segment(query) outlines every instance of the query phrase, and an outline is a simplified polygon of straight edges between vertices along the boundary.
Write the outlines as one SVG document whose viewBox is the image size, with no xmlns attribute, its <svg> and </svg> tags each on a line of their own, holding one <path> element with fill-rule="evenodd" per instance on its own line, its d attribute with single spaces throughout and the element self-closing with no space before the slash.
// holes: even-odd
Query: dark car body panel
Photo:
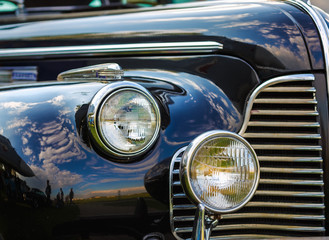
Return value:
<svg viewBox="0 0 329 240">
<path fill-rule="evenodd" d="M 146 67 L 150 60 L 136 59 L 128 59 L 121 62 L 138 62 L 137 69 L 125 71 L 124 80 L 137 82 L 149 90 L 159 102 L 162 118 L 162 123 L 160 135 L 155 145 L 145 156 L 123 163 L 112 156 L 106 156 L 95 147 L 88 136 L 86 121 L 86 112 L 89 103 L 96 92 L 105 85 L 101 83 L 80 83 L 76 82 L 34 84 L 27 88 L 19 87 L 5 87 L 0 96 L 0 101 L 9 103 L 0 106 L 2 134 L 12 140 L 11 144 L 33 170 L 35 177 L 21 178 L 31 187 L 44 189 L 46 181 L 49 178 L 53 189 L 57 189 L 61 186 L 66 194 L 72 187 L 78 200 L 104 198 L 104 202 L 98 202 L 79 205 L 79 217 L 83 219 L 105 217 L 110 219 L 118 215 L 124 215 L 134 220 L 136 209 L 139 203 L 137 196 L 144 196 L 150 214 L 158 213 L 158 218 L 166 216 L 169 185 L 159 176 L 168 174 L 171 157 L 178 149 L 188 144 L 190 140 L 205 131 L 218 128 L 237 132 L 241 125 L 244 104 L 249 93 L 259 82 L 255 73 L 249 65 L 234 57 L 217 56 L 199 57 L 183 57 L 174 57 L 152 60 L 153 67 L 161 66 L 165 60 L 168 69 L 147 69 Z M 129 207 L 112 206 L 111 201 L 120 198 L 130 200 Z M 178 72 L 184 67 L 188 62 L 191 72 Z M 37 117 L 42 112 L 42 118 Z M 237 73 L 234 69 L 241 69 Z M 229 69 L 228 66 L 237 66 Z M 152 170 L 158 167 L 158 171 Z M 107 201 L 108 196 L 111 200 Z"/>
<path fill-rule="evenodd" d="M 283 3 L 270 4 L 257 2 L 252 5 L 252 10 L 249 3 L 234 3 L 224 2 L 219 6 L 207 3 L 196 11 L 194 6 L 185 9 L 167 8 L 151 11 L 82 18 L 64 19 L 48 21 L 36 21 L 6 25 L 1 28 L 0 48 L 17 48 L 94 45 L 109 44 L 168 42 L 180 40 L 178 42 L 213 40 L 225 45 L 221 53 L 241 57 L 255 68 L 262 79 L 289 72 L 311 70 L 311 63 L 316 70 L 323 69 L 324 65 L 318 36 L 314 24 L 309 16 L 300 13 L 298 9 Z M 12 65 L 16 62 L 6 60 L 5 65 Z M 299 27 L 305 33 L 306 43 Z M 35 65 L 34 61 L 29 61 L 29 65 Z M 310 49 L 310 57 L 306 52 Z"/>
<path fill-rule="evenodd" d="M 293 5 L 285 2 L 257 1 L 251 3 L 241 2 L 220 1 L 156 7 L 152 10 L 125 10 L 43 17 L 28 17 L 23 21 L 19 19 L 3 20 L 0 30 L 0 67 L 14 67 L 35 66 L 38 70 L 38 82 L 30 84 L 10 85 L 0 88 L 0 134 L 9 141 L 8 148 L 15 150 L 17 155 L 31 168 L 35 176 L 23 176 L 17 167 L 18 178 L 32 188 L 45 189 L 47 179 L 52 184 L 52 200 L 61 187 L 67 197 L 64 207 L 52 208 L 48 206 L 33 209 L 23 201 L 12 202 L 0 196 L 0 232 L 5 239 L 86 239 L 96 237 L 107 237 L 111 239 L 141 239 L 149 233 L 163 234 L 166 239 L 176 239 L 171 233 L 169 215 L 169 169 L 173 155 L 202 133 L 216 129 L 239 132 L 243 123 L 248 99 L 255 88 L 270 79 L 279 76 L 300 73 L 314 74 L 320 118 L 324 165 L 324 180 L 328 182 L 328 103 L 325 60 L 318 31 L 311 17 Z M 88 107 L 95 94 L 108 83 L 93 81 L 78 81 L 54 82 L 59 73 L 67 70 L 107 62 L 117 62 L 125 71 L 122 81 L 131 81 L 140 84 L 152 94 L 159 106 L 161 115 L 161 129 L 155 144 L 142 156 L 120 159 L 99 149 L 90 136 L 87 124 Z M 1 56 L 1 50 L 32 49 L 97 45 L 182 42 L 211 41 L 223 44 L 223 48 L 214 53 L 191 53 L 152 51 L 135 54 L 131 52 L 87 54 L 57 54 L 11 55 Z M 71 187 L 74 191 L 74 202 L 68 198 Z M 325 193 L 329 194 L 328 187 L 324 185 Z"/>
</svg>

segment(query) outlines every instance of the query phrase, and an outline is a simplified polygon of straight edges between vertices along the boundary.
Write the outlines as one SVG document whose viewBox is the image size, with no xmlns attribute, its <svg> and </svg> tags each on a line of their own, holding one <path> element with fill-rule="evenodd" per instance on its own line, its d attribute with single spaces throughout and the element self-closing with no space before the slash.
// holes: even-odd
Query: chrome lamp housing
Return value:
<svg viewBox="0 0 329 240">
<path fill-rule="evenodd" d="M 259 163 L 255 152 L 249 143 L 238 134 L 226 131 L 216 130 L 202 134 L 192 141 L 187 148 L 182 157 L 180 168 L 180 176 L 183 189 L 188 198 L 198 206 L 194 228 L 193 239 L 209 239 L 211 230 L 217 223 L 219 217 L 211 219 L 206 217 L 206 214 L 213 216 L 218 216 L 221 214 L 233 212 L 241 208 L 253 197 L 258 185 L 260 172 Z"/>
<path fill-rule="evenodd" d="M 88 111 L 88 124 L 89 130 L 94 141 L 102 151 L 113 156 L 127 158 L 138 156 L 146 152 L 153 144 L 156 140 L 159 133 L 161 120 L 159 107 L 151 94 L 142 86 L 136 83 L 123 81 L 109 84 L 104 87 L 95 95 L 90 104 Z"/>
</svg>

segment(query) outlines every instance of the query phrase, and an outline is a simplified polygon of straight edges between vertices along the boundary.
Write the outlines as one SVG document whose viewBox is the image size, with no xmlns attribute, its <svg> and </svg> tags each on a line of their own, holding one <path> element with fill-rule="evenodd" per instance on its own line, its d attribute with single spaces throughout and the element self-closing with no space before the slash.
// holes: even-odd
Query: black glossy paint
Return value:
<svg viewBox="0 0 329 240">
<path fill-rule="evenodd" d="M 125 71 L 124 80 L 138 82 L 150 91 L 160 106 L 162 119 L 160 135 L 154 146 L 143 156 L 128 163 L 117 162 L 112 156 L 103 153 L 93 145 L 86 123 L 86 114 L 91 98 L 105 83 L 48 83 L 18 87 L 0 88 L 0 158 L 10 152 L 12 164 L 6 164 L 20 174 L 15 176 L 22 189 L 13 194 L 4 190 L 4 177 L 0 182 L 0 233 L 7 239 L 44 239 L 50 237 L 54 239 L 86 239 L 96 237 L 115 239 L 142 239 L 147 233 L 158 232 L 164 234 L 166 239 L 171 239 L 168 216 L 168 170 L 173 153 L 207 130 L 220 129 L 236 132 L 240 129 L 248 95 L 261 82 L 278 75 L 293 73 L 315 72 L 323 141 L 325 147 L 328 137 L 327 119 L 328 112 L 323 57 L 313 22 L 301 11 L 283 2 L 232 3 L 224 1 L 155 8 L 157 11 L 137 10 L 89 14 L 85 19 L 80 15 L 62 16 L 52 20 L 37 20 L 0 25 L 0 48 L 17 47 L 42 47 L 96 44 L 140 43 L 186 41 L 216 41 L 225 45 L 222 51 L 212 55 L 159 55 L 83 57 L 70 56 L 54 58 L 42 56 L 29 59 L 0 59 L 0 66 L 38 66 L 39 80 L 54 80 L 59 72 L 75 68 L 107 62 L 118 62 Z M 45 206 L 35 206 L 32 196 L 28 202 L 22 193 L 24 188 L 30 187 L 45 191 L 47 178 L 52 186 L 51 202 L 46 202 Z M 59 188 L 63 188 L 66 204 L 56 200 Z M 70 203 L 69 194 L 71 187 L 74 192 L 74 201 Z M 0 165 L 0 177 L 10 174 L 2 170 Z M 27 163 L 23 167 L 17 163 L 23 160 Z M 324 149 L 324 160 L 328 154 L 328 149 Z M 327 160 L 324 167 L 328 170 Z"/>
<path fill-rule="evenodd" d="M 319 40 L 314 32 L 314 27 L 310 22 L 297 24 L 298 21 L 302 21 L 306 19 L 297 19 L 300 11 L 285 4 L 276 2 L 274 6 L 269 2 L 263 3 L 259 2 L 251 3 L 240 2 L 234 3 L 222 1 L 223 2 L 211 2 L 183 5 L 185 8 L 172 7 L 156 8 L 156 11 L 144 11 L 128 12 L 124 14 L 115 14 L 77 18 L 61 19 L 49 21 L 35 21 L 0 26 L 0 48 L 48 47 L 55 46 L 70 46 L 106 44 L 167 42 L 180 41 L 216 41 L 225 45 L 221 53 L 241 57 L 255 68 L 260 78 L 263 79 L 290 72 L 311 70 L 311 66 L 304 39 L 299 28 L 303 24 L 302 30 L 307 33 L 307 41 L 309 45 Z M 311 51 L 313 64 L 317 67 L 323 66 L 321 54 L 318 50 Z M 22 61 L 11 61 L 5 60 L 0 65 L 14 65 L 22 63 Z M 282 9 L 289 8 L 290 15 Z M 26 59 L 25 64 L 34 64 Z M 296 15 L 296 20 L 291 16 Z M 313 44 L 310 49 L 314 48 Z"/>
<path fill-rule="evenodd" d="M 324 62 L 323 58 L 322 47 L 318 31 L 315 25 L 315 24 L 310 16 L 292 6 L 288 5 L 285 5 L 281 7 L 286 11 L 287 16 L 288 16 L 294 21 L 296 21 L 296 23 L 300 29 L 305 39 L 306 44 L 309 52 L 309 56 L 312 67 L 312 69 L 316 70 L 320 70 L 324 69 Z"/>
<path fill-rule="evenodd" d="M 70 234 L 76 235 L 109 234 L 125 232 L 135 238 L 140 238 L 155 229 L 165 234 L 168 230 L 168 174 L 170 161 L 174 153 L 180 148 L 185 146 L 198 135 L 208 130 L 219 129 L 237 132 L 241 125 L 245 101 L 249 93 L 259 82 L 255 73 L 249 65 L 239 59 L 231 57 L 210 56 L 197 58 L 191 64 L 189 71 L 173 71 L 171 64 L 166 69 L 148 69 L 142 59 L 136 69 L 126 69 L 124 80 L 137 82 L 147 88 L 157 100 L 161 109 L 162 121 L 160 135 L 153 148 L 143 156 L 128 163 L 117 162 L 113 156 L 103 154 L 93 146 L 86 124 L 86 112 L 89 103 L 96 92 L 103 87 L 105 83 L 59 83 L 43 84 L 32 87 L 4 88 L 0 93 L 0 131 L 2 136 L 10 139 L 10 143 L 20 157 L 29 165 L 35 176 L 29 177 L 18 176 L 29 187 L 45 191 L 47 179 L 52 187 L 52 203 L 41 209 L 32 210 L 19 193 L 9 199 L 2 199 L 6 218 L 5 228 L 0 230 L 6 237 L 11 236 L 18 238 L 26 234 L 39 238 L 41 234 L 49 236 L 55 235 L 59 237 Z M 63 205 L 56 196 L 61 187 L 67 197 L 71 188 L 74 192 L 74 202 Z M 14 235 L 8 234 L 15 223 L 30 222 L 29 228 L 23 228 Z M 190 58 L 177 58 L 175 62 L 179 66 L 186 64 Z M 105 223 L 113 225 L 114 220 L 115 227 L 107 228 L 106 233 L 101 233 Z M 11 215 L 6 211 L 15 211 L 15 216 Z M 42 217 L 50 220 L 39 222 Z M 127 226 L 127 222 L 131 229 L 124 231 Z M 45 231 L 38 231 L 33 228 L 41 228 Z M 140 222 L 137 226 L 131 222 Z M 147 219 L 146 223 L 140 219 Z M 92 225 L 86 229 L 85 225 Z M 61 220 L 60 215 L 64 216 Z"/>
</svg>

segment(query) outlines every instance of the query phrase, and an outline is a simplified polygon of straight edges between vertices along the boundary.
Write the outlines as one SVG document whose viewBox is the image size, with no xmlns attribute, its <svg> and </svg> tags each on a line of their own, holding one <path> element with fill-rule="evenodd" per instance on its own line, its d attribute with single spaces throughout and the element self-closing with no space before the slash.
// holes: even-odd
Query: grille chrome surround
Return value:
<svg viewBox="0 0 329 240">
<path fill-rule="evenodd" d="M 222 215 L 222 219 L 217 227 L 213 229 L 212 239 L 279 238 L 277 237 L 320 236 L 324 234 L 324 204 L 322 156 L 322 148 L 320 142 L 320 124 L 318 120 L 317 103 L 313 84 L 314 76 L 309 74 L 280 77 L 270 80 L 256 88 L 250 97 L 246 110 L 244 122 L 239 134 L 249 141 L 257 153 L 260 162 L 261 172 L 260 183 L 255 195 L 245 207 L 234 213 Z M 179 174 L 179 168 L 180 160 L 185 148 L 181 148 L 173 158 L 170 170 L 170 216 L 172 232 L 177 239 L 187 239 L 191 237 L 193 223 L 196 206 L 190 203 L 186 197 L 180 185 Z"/>
</svg>

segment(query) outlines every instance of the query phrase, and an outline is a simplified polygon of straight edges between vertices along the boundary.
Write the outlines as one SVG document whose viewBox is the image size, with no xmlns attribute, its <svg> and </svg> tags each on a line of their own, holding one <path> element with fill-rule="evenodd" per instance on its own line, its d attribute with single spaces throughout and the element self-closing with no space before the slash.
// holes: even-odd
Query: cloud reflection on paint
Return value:
<svg viewBox="0 0 329 240">
<path fill-rule="evenodd" d="M 74 159 L 85 159 L 86 155 L 81 149 L 74 130 L 74 124 L 67 116 L 71 111 L 67 108 L 67 104 L 63 95 L 59 95 L 43 102 L 35 103 L 12 102 L 6 103 L 0 103 L 0 109 L 9 111 L 10 114 L 15 115 L 13 121 L 7 121 L 7 127 L 8 131 L 12 131 L 17 135 L 21 135 L 20 150 L 23 158 L 30 166 L 37 177 L 26 179 L 31 187 L 38 188 L 42 190 L 46 187 L 46 181 L 50 179 L 53 189 L 69 187 L 73 186 L 83 181 L 82 175 L 73 172 L 73 171 L 61 166 L 63 164 L 69 163 Z M 42 122 L 29 119 L 29 114 L 25 114 L 31 109 L 44 108 L 46 107 L 52 109 L 50 120 Z M 21 114 L 28 115 L 21 117 Z M 29 148 L 33 145 L 33 149 Z"/>
<path fill-rule="evenodd" d="M 30 184 L 36 186 L 37 186 L 43 190 L 46 186 L 46 180 L 49 180 L 51 184 L 53 189 L 57 189 L 61 187 L 64 188 L 73 186 L 83 181 L 82 176 L 80 175 L 67 170 L 60 170 L 54 163 L 50 162 L 44 161 L 41 167 L 36 165 L 30 165 L 31 168 L 37 177 L 38 179 L 34 178 L 30 180 Z M 40 183 L 45 183 L 41 185 L 40 184 Z"/>
</svg>

